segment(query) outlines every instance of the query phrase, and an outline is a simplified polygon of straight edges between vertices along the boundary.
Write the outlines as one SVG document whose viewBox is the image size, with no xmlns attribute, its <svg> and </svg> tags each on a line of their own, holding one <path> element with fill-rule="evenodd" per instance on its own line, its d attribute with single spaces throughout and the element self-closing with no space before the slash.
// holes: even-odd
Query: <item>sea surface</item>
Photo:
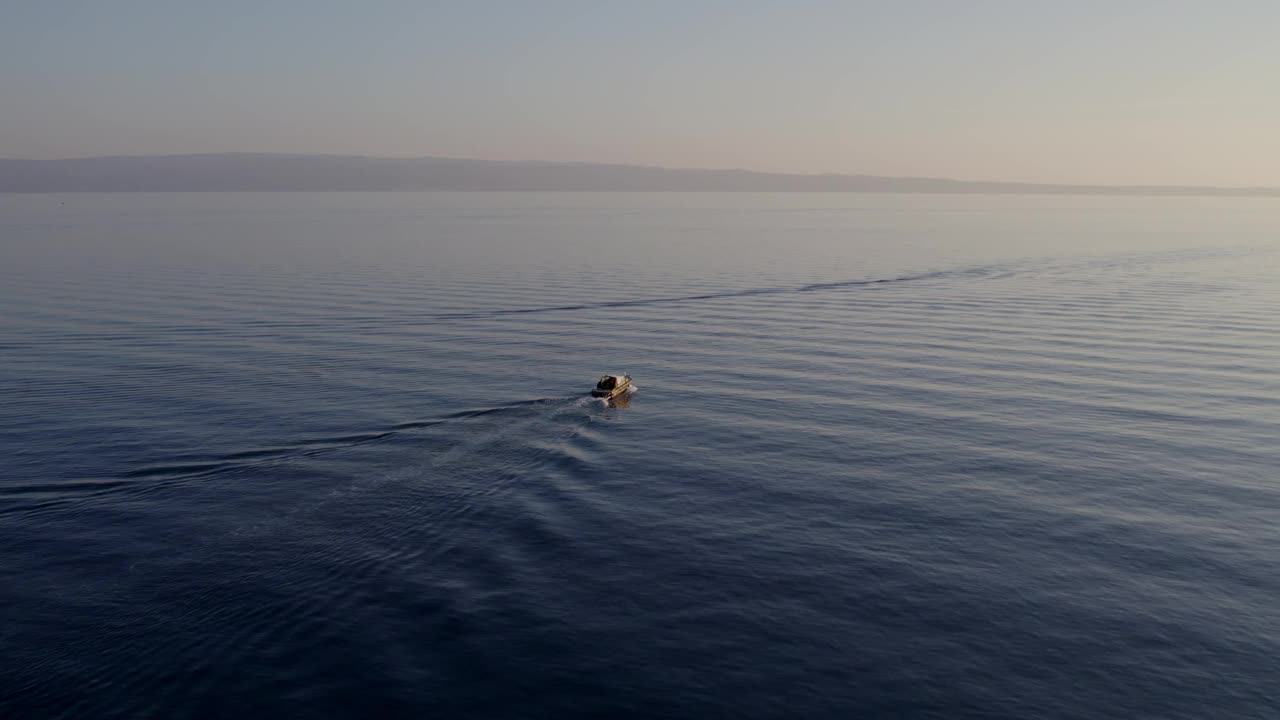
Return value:
<svg viewBox="0 0 1280 720">
<path fill-rule="evenodd" d="M 182 194 L 0 195 L 0 718 L 1280 718 L 1280 204 L 1276 200 L 780 194 Z M 598 375 L 629 372 L 639 389 L 612 406 L 586 396 Z"/>
</svg>

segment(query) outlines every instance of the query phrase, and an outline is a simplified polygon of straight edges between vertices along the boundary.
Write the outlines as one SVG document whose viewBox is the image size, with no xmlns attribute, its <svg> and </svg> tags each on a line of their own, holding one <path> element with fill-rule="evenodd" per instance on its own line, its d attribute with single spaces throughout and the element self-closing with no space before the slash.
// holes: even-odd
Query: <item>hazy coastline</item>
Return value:
<svg viewBox="0 0 1280 720">
<path fill-rule="evenodd" d="M 211 154 L 100 157 L 50 160 L 0 159 L 0 192 L 17 193 L 65 192 L 368 191 L 447 191 L 798 192 L 1112 195 L 1254 197 L 1280 197 L 1280 188 L 1152 185 L 1103 185 L 976 181 L 942 178 L 836 174 L 811 175 L 762 172 L 738 169 L 698 169 L 588 163 L 516 162 L 434 157 L 392 158 L 343 155 L 231 153 Z"/>
</svg>

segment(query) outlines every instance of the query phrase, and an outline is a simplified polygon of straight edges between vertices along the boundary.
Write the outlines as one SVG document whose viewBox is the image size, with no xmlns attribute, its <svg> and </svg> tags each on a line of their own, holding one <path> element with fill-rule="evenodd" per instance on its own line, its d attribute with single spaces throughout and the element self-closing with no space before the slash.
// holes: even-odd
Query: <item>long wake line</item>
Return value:
<svg viewBox="0 0 1280 720">
<path fill-rule="evenodd" d="M 566 305 L 433 314 L 426 317 L 441 320 L 497 317 L 511 315 L 547 313 L 667 304 L 749 296 L 785 294 L 834 290 L 854 287 L 879 286 L 948 278 L 1002 278 L 1011 274 L 1036 269 L 1016 262 L 1008 264 L 980 266 L 937 271 L 886 278 L 853 280 L 785 287 L 760 288 L 659 298 L 649 298 Z M 1185 250 L 1173 253 L 1145 254 L 1118 260 L 1135 260 L 1146 262 L 1165 260 L 1177 261 L 1189 258 Z M 1069 269 L 1084 269 L 1100 263 L 1105 267 L 1117 264 L 1117 258 L 1098 258 L 1070 264 Z M 1207 254 L 1229 254 L 1242 251 L 1246 253 L 1275 251 L 1269 246 L 1234 250 L 1218 250 Z M 1206 252 L 1193 253 L 1192 259 L 1204 257 Z"/>
<path fill-rule="evenodd" d="M 999 268 L 992 266 L 958 270 L 949 270 L 888 278 L 844 281 L 788 287 L 760 288 L 713 293 L 657 298 L 649 298 L 568 305 L 437 314 L 429 316 L 434 319 L 460 319 L 494 317 L 509 315 L 546 313 L 582 310 L 641 306 L 760 295 L 821 291 L 861 286 L 870 286 L 910 282 L 948 277 L 990 275 Z"/>
<path fill-rule="evenodd" d="M 452 412 L 436 418 L 403 422 L 388 428 L 361 433 L 305 439 L 291 445 L 229 453 L 216 457 L 196 457 L 176 458 L 171 462 L 132 469 L 110 477 L 96 477 L 49 483 L 29 484 L 0 488 L 0 500 L 20 500 L 30 494 L 51 496 L 37 505 L 0 506 L 0 515 L 41 509 L 47 505 L 58 504 L 57 496 L 64 500 L 124 488 L 150 489 L 176 482 L 216 475 L 229 471 L 249 468 L 282 460 L 308 458 L 338 450 L 380 441 L 414 431 L 448 423 L 522 410 L 530 407 L 564 405 L 589 399 L 584 396 L 571 395 L 517 401 L 498 406 Z"/>
</svg>

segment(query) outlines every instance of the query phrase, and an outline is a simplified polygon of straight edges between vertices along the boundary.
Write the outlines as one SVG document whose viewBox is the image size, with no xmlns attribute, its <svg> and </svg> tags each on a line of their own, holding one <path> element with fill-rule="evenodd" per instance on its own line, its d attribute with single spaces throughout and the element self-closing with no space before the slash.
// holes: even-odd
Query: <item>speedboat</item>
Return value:
<svg viewBox="0 0 1280 720">
<path fill-rule="evenodd" d="M 610 399 L 614 398 L 628 391 L 631 387 L 632 379 L 629 375 L 605 375 L 600 378 L 595 388 L 591 392 L 591 396 L 596 397 Z"/>
</svg>

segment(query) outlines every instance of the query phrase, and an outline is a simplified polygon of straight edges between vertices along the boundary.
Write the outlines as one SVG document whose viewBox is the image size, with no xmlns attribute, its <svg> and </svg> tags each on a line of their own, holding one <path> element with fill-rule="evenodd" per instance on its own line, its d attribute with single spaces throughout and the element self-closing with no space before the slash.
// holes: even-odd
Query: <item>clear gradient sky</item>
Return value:
<svg viewBox="0 0 1280 720">
<path fill-rule="evenodd" d="M 737 1 L 356 0 L 0 0 L 0 157 L 36 158 L 241 151 L 593 161 L 691 167 L 741 167 L 771 171 L 857 173 L 1057 182 L 1280 185 L 1280 0 L 1029 0 Z"/>
</svg>

